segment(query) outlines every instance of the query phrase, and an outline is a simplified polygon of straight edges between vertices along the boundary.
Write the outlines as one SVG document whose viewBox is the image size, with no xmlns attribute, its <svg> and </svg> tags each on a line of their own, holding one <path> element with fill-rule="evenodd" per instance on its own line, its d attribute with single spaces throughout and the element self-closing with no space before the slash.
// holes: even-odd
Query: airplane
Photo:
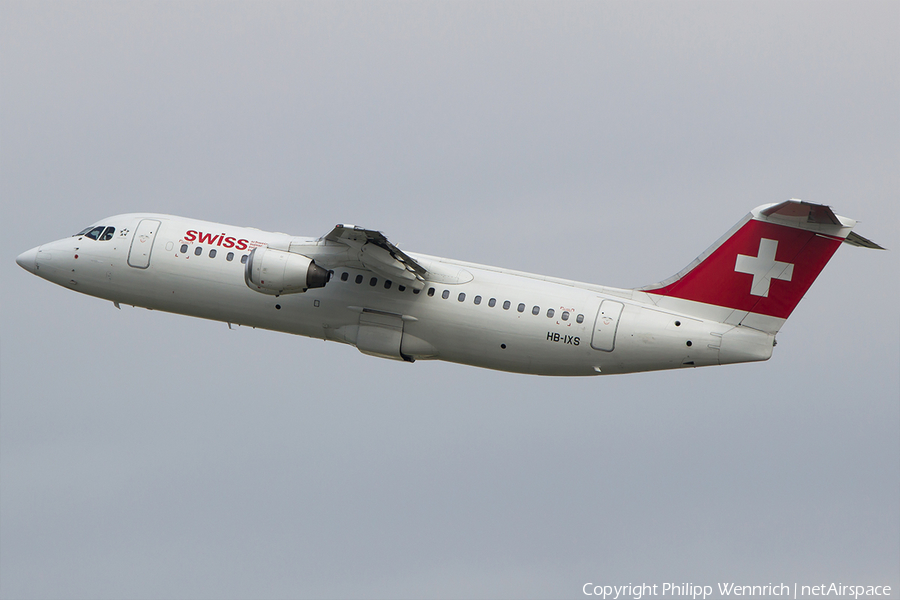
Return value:
<svg viewBox="0 0 900 600">
<path fill-rule="evenodd" d="M 19 255 L 16 260 L 23 269 L 68 289 L 122 304 L 349 344 L 368 355 L 408 362 L 434 359 L 509 372 L 551 376 L 605 375 L 769 360 L 777 333 L 841 243 L 878 249 L 882 247 L 852 231 L 857 221 L 837 215 L 828 206 L 793 199 L 757 207 L 683 270 L 662 282 L 631 289 L 621 289 L 402 251 L 378 231 L 340 223 L 322 238 L 300 237 L 161 214 L 125 214 L 104 219 L 71 237 L 41 245 Z"/>
</svg>

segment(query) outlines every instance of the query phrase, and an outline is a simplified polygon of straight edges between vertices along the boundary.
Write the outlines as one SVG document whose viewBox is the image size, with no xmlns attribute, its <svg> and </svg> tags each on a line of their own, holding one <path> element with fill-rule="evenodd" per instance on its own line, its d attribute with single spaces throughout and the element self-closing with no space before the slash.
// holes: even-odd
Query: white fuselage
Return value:
<svg viewBox="0 0 900 600">
<path fill-rule="evenodd" d="M 429 271 L 420 290 L 378 275 L 363 265 L 335 267 L 325 287 L 281 295 L 261 293 L 248 285 L 242 259 L 254 247 L 322 246 L 322 239 L 304 238 L 165 215 L 136 214 L 115 216 L 100 223 L 116 228 L 111 239 L 102 240 L 80 235 L 45 244 L 19 256 L 19 264 L 43 278 L 79 292 L 124 304 L 351 344 L 372 355 L 406 360 L 435 359 L 512 372 L 566 376 L 622 373 L 767 359 L 771 353 L 771 334 L 752 340 L 745 351 L 739 344 L 722 353 L 723 337 L 736 326 L 655 307 L 640 292 L 603 287 L 429 256 L 409 254 Z"/>
</svg>

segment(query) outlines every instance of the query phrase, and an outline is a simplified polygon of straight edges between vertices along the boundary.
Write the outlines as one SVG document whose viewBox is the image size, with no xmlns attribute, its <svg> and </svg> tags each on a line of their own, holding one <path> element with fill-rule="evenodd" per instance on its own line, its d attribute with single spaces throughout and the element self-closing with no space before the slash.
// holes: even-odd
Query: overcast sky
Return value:
<svg viewBox="0 0 900 600">
<path fill-rule="evenodd" d="M 11 598 L 583 597 L 583 584 L 694 582 L 891 585 L 900 591 L 900 263 L 900 6 L 897 2 L 557 3 L 2 3 L 0 7 L 0 156 L 2 334 L 0 347 L 0 597 Z M 780 333 L 774 357 L 767 363 L 585 379 L 538 378 L 435 362 L 404 364 L 364 356 L 352 347 L 126 307 L 73 293 L 27 273 L 13 262 L 18 253 L 120 212 L 162 212 L 317 237 L 343 221 L 381 230 L 403 249 L 622 287 L 658 282 L 681 269 L 753 207 L 793 197 L 831 205 L 889 252 L 842 247 Z"/>
</svg>

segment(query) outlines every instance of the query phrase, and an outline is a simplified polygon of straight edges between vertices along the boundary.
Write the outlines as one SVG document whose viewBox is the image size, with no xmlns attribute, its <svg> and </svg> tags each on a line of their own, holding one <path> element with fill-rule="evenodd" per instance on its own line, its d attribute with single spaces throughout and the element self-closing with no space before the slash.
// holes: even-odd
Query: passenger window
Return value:
<svg viewBox="0 0 900 600">
<path fill-rule="evenodd" d="M 404 285 L 399 285 L 398 287 L 398 291 L 400 292 L 404 292 L 406 288 Z"/>
<path fill-rule="evenodd" d="M 100 236 L 100 241 L 107 241 L 113 238 L 115 231 L 115 227 L 106 227 L 101 237 Z"/>
<path fill-rule="evenodd" d="M 249 255 L 244 254 L 246 255 L 242 255 L 241 259 L 241 263 L 244 264 L 246 264 L 248 260 L 249 256 Z"/>
<path fill-rule="evenodd" d="M 98 240 L 100 236 L 104 229 L 103 225 L 92 229 L 85 235 L 89 238 L 94 240 Z"/>
<path fill-rule="evenodd" d="M 459 293 L 458 297 L 458 301 L 460 302 L 464 302 L 465 300 L 466 294 L 464 293 Z"/>
<path fill-rule="evenodd" d="M 550 308 L 547 312 L 547 316 L 548 318 L 552 318 L 553 317 L 555 313 L 554 309 Z"/>
<path fill-rule="evenodd" d="M 520 303 L 517 308 L 517 311 L 521 313 L 524 312 L 525 308 L 525 304 L 524 303 Z"/>
<path fill-rule="evenodd" d="M 373 287 L 377 285 L 377 277 L 372 277 L 369 282 L 369 285 Z"/>
<path fill-rule="evenodd" d="M 234 256 L 234 252 L 229 252 L 226 256 L 226 260 L 230 262 L 231 261 L 233 260 Z"/>
<path fill-rule="evenodd" d="M 384 284 L 384 288 L 386 289 L 390 289 L 392 285 L 392 281 L 390 280 L 386 280 Z"/>
<path fill-rule="evenodd" d="M 442 293 L 442 298 L 444 299 L 448 299 L 450 294 L 449 290 L 444 290 Z"/>
<path fill-rule="evenodd" d="M 361 274 L 356 276 L 355 281 L 356 284 L 361 284 L 363 280 L 363 276 Z"/>
<path fill-rule="evenodd" d="M 563 311 L 561 318 L 563 321 L 567 321 L 569 318 L 569 312 L 567 311 Z"/>
<path fill-rule="evenodd" d="M 211 258 L 215 258 L 217 254 L 217 250 L 215 249 L 211 249 L 209 252 L 209 257 Z"/>
<path fill-rule="evenodd" d="M 199 256 L 201 255 L 203 250 L 202 247 L 198 246 L 199 247 L 196 247 L 194 252 L 195 256 Z"/>
<path fill-rule="evenodd" d="M 343 272 L 341 276 L 341 281 L 347 281 L 349 277 L 349 273 L 347 272 Z"/>
<path fill-rule="evenodd" d="M 413 290 L 413 294 L 419 294 L 421 290 L 419 289 L 414 288 Z"/>
<path fill-rule="evenodd" d="M 504 310 L 508 310 L 509 309 L 511 305 L 510 301 L 506 300 L 508 301 L 504 301 L 502 307 Z"/>
<path fill-rule="evenodd" d="M 496 300 L 495 298 L 491 298 L 488 303 L 489 308 L 490 307 L 494 307 L 496 304 Z"/>
<path fill-rule="evenodd" d="M 477 295 L 474 299 L 474 304 L 476 305 L 480 305 L 482 298 L 480 295 Z"/>
<path fill-rule="evenodd" d="M 435 287 L 434 289 L 433 287 L 428 290 L 427 294 L 429 297 L 433 297 L 435 292 Z"/>
<path fill-rule="evenodd" d="M 188 245 L 186 244 L 182 244 L 180 251 L 182 254 L 187 253 L 188 247 Z"/>
<path fill-rule="evenodd" d="M 584 315 L 582 314 L 578 314 L 576 320 L 578 324 L 583 323 L 584 319 Z"/>
<path fill-rule="evenodd" d="M 540 313 L 540 309 L 539 306 L 534 306 L 532 310 L 532 314 L 536 316 L 537 315 Z"/>
</svg>

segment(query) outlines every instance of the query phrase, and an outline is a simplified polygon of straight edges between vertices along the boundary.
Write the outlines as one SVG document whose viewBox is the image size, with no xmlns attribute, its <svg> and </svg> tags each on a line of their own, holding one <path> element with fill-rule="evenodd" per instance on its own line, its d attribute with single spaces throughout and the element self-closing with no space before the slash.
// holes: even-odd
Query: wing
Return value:
<svg viewBox="0 0 900 600">
<path fill-rule="evenodd" d="M 327 258 L 323 257 L 316 260 L 329 268 L 344 266 L 351 267 L 362 266 L 385 278 L 404 283 L 416 289 L 422 289 L 427 271 L 424 267 L 393 244 L 381 232 L 350 225 L 339 224 L 329 233 L 318 241 L 327 246 L 339 245 L 339 248 L 333 248 Z"/>
</svg>

